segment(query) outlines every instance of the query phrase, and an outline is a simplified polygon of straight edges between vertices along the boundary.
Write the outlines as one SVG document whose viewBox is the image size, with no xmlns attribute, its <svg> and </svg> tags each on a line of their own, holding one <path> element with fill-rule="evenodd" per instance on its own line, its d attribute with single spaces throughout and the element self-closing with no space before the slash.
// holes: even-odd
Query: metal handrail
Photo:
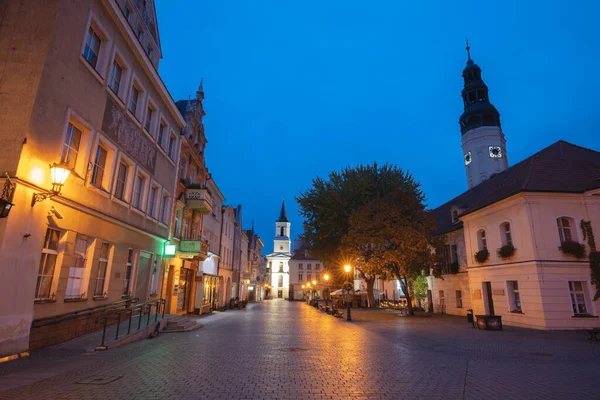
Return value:
<svg viewBox="0 0 600 400">
<path fill-rule="evenodd" d="M 134 304 L 138 302 L 139 298 L 131 298 L 97 306 L 83 309 L 53 316 L 36 319 L 32 321 L 32 328 L 54 324 L 88 315 L 94 314 L 100 311 L 114 311 L 114 310 L 124 306 L 128 309 L 132 303 Z"/>
<path fill-rule="evenodd" d="M 146 326 L 150 325 L 150 320 L 152 312 L 152 307 L 155 307 L 154 323 L 158 321 L 159 310 L 162 310 L 162 314 L 161 319 L 164 318 L 166 300 L 162 298 L 157 299 L 137 304 L 127 309 L 116 312 L 110 312 L 97 318 L 96 322 L 103 322 L 103 327 L 102 338 L 100 348 L 105 348 L 106 330 L 108 326 L 108 322 L 116 318 L 117 322 L 116 327 L 115 340 L 117 340 L 119 336 L 120 326 L 121 322 L 127 320 L 122 318 L 121 316 L 129 314 L 129 320 L 127 332 L 127 335 L 131 333 L 131 323 L 135 312 L 139 309 L 139 315 L 137 331 L 141 329 L 141 324 L 142 318 L 145 314 L 144 310 L 147 310 L 147 319 Z"/>
</svg>

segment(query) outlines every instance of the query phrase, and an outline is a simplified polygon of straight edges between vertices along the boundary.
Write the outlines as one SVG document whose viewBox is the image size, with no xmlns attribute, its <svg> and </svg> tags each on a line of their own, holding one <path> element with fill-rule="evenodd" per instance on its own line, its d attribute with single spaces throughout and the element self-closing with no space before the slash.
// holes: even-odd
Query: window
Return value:
<svg viewBox="0 0 600 400">
<path fill-rule="evenodd" d="M 167 224 L 168 211 L 166 210 L 168 209 L 169 197 L 168 195 L 163 195 L 161 204 L 160 215 L 160 221 L 166 224 Z"/>
<path fill-rule="evenodd" d="M 587 296 L 585 292 L 586 283 L 582 281 L 568 281 L 569 286 L 571 301 L 572 306 L 574 315 L 588 315 Z"/>
<path fill-rule="evenodd" d="M 451 263 L 458 263 L 458 254 L 457 245 L 450 245 L 450 251 Z"/>
<path fill-rule="evenodd" d="M 500 225 L 500 226 L 502 242 L 503 245 L 507 245 L 511 244 L 512 246 L 512 241 L 511 226 L 509 222 L 505 222 Z"/>
<path fill-rule="evenodd" d="M 572 219 L 565 217 L 561 217 L 557 219 L 558 229 L 561 243 L 574 240 L 573 238 L 574 236 L 572 230 Z"/>
<path fill-rule="evenodd" d="M 130 14 L 131 16 L 131 12 L 128 6 L 126 5 L 125 4 L 123 11 L 124 15 L 128 21 Z"/>
<path fill-rule="evenodd" d="M 116 179 L 115 191 L 114 193 L 117 198 L 121 200 L 125 200 L 125 190 L 128 172 L 128 165 L 121 161 L 119 164 L 119 167 Z"/>
<path fill-rule="evenodd" d="M 457 308 L 461 308 L 463 307 L 462 298 L 462 291 L 460 290 L 456 290 L 456 306 Z"/>
<path fill-rule="evenodd" d="M 129 296 L 131 292 L 131 282 L 133 266 L 133 250 L 129 248 L 128 252 L 128 256 L 126 265 L 126 269 L 124 281 L 123 296 Z"/>
<path fill-rule="evenodd" d="M 138 175 L 135 182 L 134 187 L 133 201 L 133 205 L 136 209 L 141 210 L 142 208 L 142 201 L 145 184 L 145 180 L 142 176 Z"/>
<path fill-rule="evenodd" d="M 94 291 L 94 296 L 99 297 L 104 297 L 105 290 L 104 292 L 107 271 L 108 267 L 109 243 L 103 242 L 101 246 L 96 279 Z"/>
<path fill-rule="evenodd" d="M 285 236 L 284 229 L 284 227 L 280 227 L 280 236 Z"/>
<path fill-rule="evenodd" d="M 279 264 L 279 272 L 284 272 L 283 268 L 283 264 L 281 261 Z"/>
<path fill-rule="evenodd" d="M 155 206 L 157 191 L 158 191 L 157 187 L 153 186 L 150 191 L 150 193 L 148 203 L 148 214 L 152 217 L 156 216 L 155 215 Z"/>
<path fill-rule="evenodd" d="M 300 273 L 299 272 L 298 277 L 299 282 L 302 282 L 303 280 L 303 275 L 304 274 Z"/>
<path fill-rule="evenodd" d="M 318 263 L 316 264 L 315 265 L 315 269 L 318 269 L 316 270 L 320 269 L 320 264 Z"/>
<path fill-rule="evenodd" d="M 278 287 L 283 287 L 283 275 L 279 275 L 278 278 Z"/>
<path fill-rule="evenodd" d="M 96 151 L 95 159 L 93 167 L 92 175 L 92 179 L 91 181 L 93 185 L 97 187 L 102 188 L 102 186 L 104 175 L 107 157 L 107 150 L 103 146 L 99 144 Z"/>
<path fill-rule="evenodd" d="M 482 229 L 477 232 L 477 236 L 478 240 L 479 250 L 487 250 L 487 243 L 485 230 Z"/>
<path fill-rule="evenodd" d="M 311 281 L 312 277 L 312 274 L 308 273 L 310 274 L 307 274 L 307 280 L 310 281 Z"/>
<path fill-rule="evenodd" d="M 70 123 L 69 122 L 68 126 L 62 153 L 61 161 L 68 164 L 69 168 L 73 169 L 75 167 L 80 145 L 82 133 L 81 131 Z"/>
<path fill-rule="evenodd" d="M 444 292 L 445 291 L 441 290 L 439 292 L 439 304 L 440 306 L 444 306 L 445 305 L 445 301 Z"/>
<path fill-rule="evenodd" d="M 521 306 L 520 293 L 518 283 L 518 281 L 507 281 L 509 306 L 511 312 L 522 312 Z"/>
<path fill-rule="evenodd" d="M 65 298 L 78 298 L 83 296 L 83 282 L 87 259 L 88 237 L 77 235 L 73 254 L 74 256 L 74 264 L 69 270 L 69 275 L 68 277 Z"/>
<path fill-rule="evenodd" d="M 181 211 L 179 208 L 177 211 L 176 209 L 175 221 L 174 219 L 173 235 L 174 237 L 179 238 L 179 229 L 181 218 Z"/>
<path fill-rule="evenodd" d="M 146 118 L 145 125 L 144 127 L 147 132 L 150 133 L 151 127 L 152 118 L 153 114 L 153 109 L 149 107 L 148 108 Z"/>
<path fill-rule="evenodd" d="M 168 154 L 171 159 L 174 160 L 175 158 L 174 149 L 175 151 L 175 142 L 176 140 L 174 136 L 172 135 L 171 134 L 169 138 L 168 149 Z"/>
<path fill-rule="evenodd" d="M 123 69 L 116 60 L 114 60 L 109 83 L 109 86 L 114 93 L 118 95 L 120 87 L 122 76 Z"/>
<path fill-rule="evenodd" d="M 187 161 L 186 159 L 182 157 L 182 161 L 180 171 L 180 180 L 181 180 L 185 181 L 187 173 Z"/>
<path fill-rule="evenodd" d="M 312 265 L 311 264 L 307 264 L 307 270 L 311 270 L 312 269 Z"/>
<path fill-rule="evenodd" d="M 135 117 L 136 115 L 137 108 L 139 96 L 139 91 L 134 85 L 132 88 L 129 106 L 129 110 Z"/>
<path fill-rule="evenodd" d="M 301 270 L 303 269 L 303 263 L 299 263 L 299 268 L 298 266 L 299 270 Z"/>
<path fill-rule="evenodd" d="M 163 147 L 164 131 L 165 127 L 164 124 L 161 123 L 159 127 L 158 137 L 157 138 L 157 142 L 161 148 Z"/>
<path fill-rule="evenodd" d="M 51 292 L 58 250 L 60 231 L 50 228 L 48 228 L 45 236 L 38 273 L 35 296 L 36 299 L 49 299 L 51 296 L 50 292 Z"/>
<path fill-rule="evenodd" d="M 100 38 L 96 32 L 90 26 L 86 37 L 86 41 L 84 49 L 83 56 L 94 69 L 97 67 L 98 58 L 101 42 Z"/>
<path fill-rule="evenodd" d="M 451 213 L 452 218 L 452 222 L 454 223 L 458 222 L 458 211 L 455 209 L 453 209 Z"/>
</svg>

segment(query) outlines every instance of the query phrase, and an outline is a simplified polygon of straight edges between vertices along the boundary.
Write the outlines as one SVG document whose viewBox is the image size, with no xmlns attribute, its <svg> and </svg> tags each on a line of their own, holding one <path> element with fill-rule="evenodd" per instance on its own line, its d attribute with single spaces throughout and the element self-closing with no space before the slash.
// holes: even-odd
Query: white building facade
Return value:
<svg viewBox="0 0 600 400">
<path fill-rule="evenodd" d="M 274 298 L 289 299 L 290 272 L 291 246 L 290 234 L 291 224 L 288 219 L 284 201 L 282 205 L 279 217 L 275 223 L 276 227 L 274 242 L 274 252 L 266 256 L 271 278 L 271 296 Z"/>
</svg>

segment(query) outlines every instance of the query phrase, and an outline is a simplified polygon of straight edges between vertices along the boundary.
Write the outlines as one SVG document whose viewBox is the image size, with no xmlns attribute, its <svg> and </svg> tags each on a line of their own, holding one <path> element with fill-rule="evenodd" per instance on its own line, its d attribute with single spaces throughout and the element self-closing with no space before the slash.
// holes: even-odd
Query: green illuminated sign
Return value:
<svg viewBox="0 0 600 400">
<path fill-rule="evenodd" d="M 164 252 L 164 256 L 174 256 L 176 253 L 176 245 L 166 243 L 168 244 L 165 244 Z"/>
</svg>

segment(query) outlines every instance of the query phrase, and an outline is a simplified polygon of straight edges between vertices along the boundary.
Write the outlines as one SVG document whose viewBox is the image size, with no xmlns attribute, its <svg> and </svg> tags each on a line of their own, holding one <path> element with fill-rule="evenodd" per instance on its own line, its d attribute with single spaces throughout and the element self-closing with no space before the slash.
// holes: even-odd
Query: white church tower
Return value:
<svg viewBox="0 0 600 400">
<path fill-rule="evenodd" d="M 506 151 L 506 141 L 501 128 L 499 111 L 489 102 L 488 88 L 481 78 L 481 68 L 470 59 L 470 48 L 467 41 L 468 62 L 462 74 L 464 81 L 464 87 L 462 91 L 462 95 L 464 106 L 464 111 L 459 120 L 462 134 L 462 147 L 467 180 L 469 189 L 488 179 L 492 175 L 508 168 L 508 163 Z"/>
<path fill-rule="evenodd" d="M 271 295 L 275 298 L 280 298 L 287 299 L 289 296 L 289 285 L 290 281 L 289 276 L 290 269 L 289 262 L 291 258 L 291 224 L 288 219 L 284 201 L 283 200 L 279 216 L 275 223 L 276 227 L 274 242 L 274 252 L 266 256 L 271 276 Z"/>
</svg>

